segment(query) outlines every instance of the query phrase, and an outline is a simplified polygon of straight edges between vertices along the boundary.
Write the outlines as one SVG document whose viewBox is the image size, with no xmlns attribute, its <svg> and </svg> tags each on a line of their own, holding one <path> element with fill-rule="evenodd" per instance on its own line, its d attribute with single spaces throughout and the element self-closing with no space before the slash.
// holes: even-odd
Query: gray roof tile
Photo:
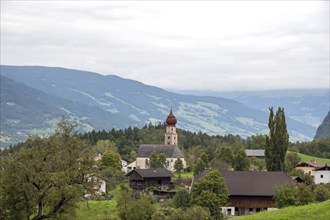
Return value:
<svg viewBox="0 0 330 220">
<path fill-rule="evenodd" d="M 126 175 L 129 176 L 134 172 L 137 172 L 140 176 L 144 178 L 161 177 L 171 177 L 172 175 L 172 173 L 168 170 L 164 168 L 158 168 L 154 169 L 135 169 L 131 171 L 131 172 Z"/>
<path fill-rule="evenodd" d="M 182 153 L 177 146 L 178 145 L 161 145 L 149 144 L 147 145 L 140 145 L 140 146 L 137 153 L 137 157 L 142 157 L 149 158 L 152 152 L 154 151 L 159 154 L 163 152 L 166 156 L 166 158 L 183 158 L 183 154 Z"/>
<path fill-rule="evenodd" d="M 274 196 L 276 186 L 282 185 L 283 184 L 292 182 L 291 177 L 287 175 L 283 172 L 267 172 L 245 171 L 220 171 L 220 174 L 224 179 L 229 191 L 229 195 L 234 196 Z M 194 182 L 197 181 L 209 172 L 211 170 L 205 170 L 196 176 Z"/>
</svg>

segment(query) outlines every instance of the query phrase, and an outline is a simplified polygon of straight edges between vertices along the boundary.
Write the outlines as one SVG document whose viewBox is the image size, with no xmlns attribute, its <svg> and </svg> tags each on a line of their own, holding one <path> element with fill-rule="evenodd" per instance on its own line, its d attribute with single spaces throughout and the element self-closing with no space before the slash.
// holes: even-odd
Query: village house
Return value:
<svg viewBox="0 0 330 220">
<path fill-rule="evenodd" d="M 89 193 L 84 195 L 85 198 L 89 198 L 95 196 L 99 196 L 103 194 L 106 194 L 106 180 L 102 178 L 95 175 L 87 175 L 87 179 L 89 182 L 92 181 L 94 182 L 94 186 Z"/>
<path fill-rule="evenodd" d="M 153 152 L 155 152 L 160 155 L 161 153 L 165 154 L 166 160 L 166 168 L 171 171 L 175 171 L 174 165 L 176 161 L 180 158 L 183 163 L 183 167 L 186 168 L 186 162 L 182 153 L 178 147 L 178 136 L 176 132 L 176 125 L 177 121 L 171 109 L 166 121 L 166 127 L 164 143 L 163 145 L 153 144 L 146 144 L 140 145 L 139 149 L 138 149 L 136 161 L 131 163 L 132 164 L 127 165 L 127 172 L 135 168 L 141 169 L 145 169 L 150 168 L 150 157 Z"/>
<path fill-rule="evenodd" d="M 144 190 L 149 187 L 153 186 L 160 190 L 164 190 L 168 188 L 171 182 L 171 178 L 172 174 L 168 169 L 161 168 L 153 169 L 139 169 L 137 168 L 126 174 L 129 178 L 129 184 L 132 189 L 137 190 Z"/>
<path fill-rule="evenodd" d="M 128 173 L 137 167 L 136 164 L 136 160 L 126 165 L 125 169 L 125 173 Z"/>
<path fill-rule="evenodd" d="M 266 172 L 244 171 L 220 171 L 221 178 L 223 177 L 228 189 L 229 195 L 228 205 L 224 207 L 221 207 L 223 212 L 226 217 L 239 215 L 243 215 L 251 213 L 258 212 L 266 210 L 271 210 L 276 208 L 275 199 L 274 201 L 275 188 L 283 184 L 292 182 L 292 178 L 283 172 Z M 205 170 L 194 178 L 193 182 L 197 181 L 209 172 L 211 170 Z"/>
<path fill-rule="evenodd" d="M 296 169 L 298 169 L 304 171 L 304 173 L 310 174 L 312 176 L 314 184 L 315 182 L 316 184 L 315 177 L 315 170 L 324 166 L 324 164 L 321 164 L 314 161 L 315 162 L 302 162 L 298 164 L 295 168 Z"/>
<path fill-rule="evenodd" d="M 326 164 L 325 166 L 318 168 L 317 167 L 314 171 L 315 175 L 315 183 L 318 184 L 330 184 L 330 167 Z"/>
</svg>

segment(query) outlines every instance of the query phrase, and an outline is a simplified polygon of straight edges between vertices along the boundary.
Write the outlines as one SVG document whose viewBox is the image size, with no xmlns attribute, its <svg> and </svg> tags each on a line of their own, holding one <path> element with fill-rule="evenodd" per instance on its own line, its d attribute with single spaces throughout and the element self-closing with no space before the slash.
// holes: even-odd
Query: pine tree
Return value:
<svg viewBox="0 0 330 220">
<path fill-rule="evenodd" d="M 274 116 L 273 107 L 269 108 L 270 112 L 268 127 L 269 127 L 269 136 L 266 137 L 266 147 L 265 151 L 267 170 L 270 171 L 285 171 L 285 160 L 286 152 L 288 148 L 289 140 L 289 136 L 287 130 L 286 121 L 285 119 L 284 108 L 279 107 L 276 113 L 275 118 Z"/>
</svg>

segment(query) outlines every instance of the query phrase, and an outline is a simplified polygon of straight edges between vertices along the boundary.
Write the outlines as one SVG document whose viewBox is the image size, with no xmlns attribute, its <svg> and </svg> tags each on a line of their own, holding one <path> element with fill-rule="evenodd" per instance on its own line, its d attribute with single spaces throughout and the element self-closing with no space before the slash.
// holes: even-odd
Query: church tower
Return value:
<svg viewBox="0 0 330 220">
<path fill-rule="evenodd" d="M 177 145 L 178 143 L 178 139 L 176 131 L 176 123 L 177 121 L 175 117 L 172 112 L 172 108 L 166 120 L 166 125 L 165 142 L 164 140 L 165 145 Z"/>
</svg>

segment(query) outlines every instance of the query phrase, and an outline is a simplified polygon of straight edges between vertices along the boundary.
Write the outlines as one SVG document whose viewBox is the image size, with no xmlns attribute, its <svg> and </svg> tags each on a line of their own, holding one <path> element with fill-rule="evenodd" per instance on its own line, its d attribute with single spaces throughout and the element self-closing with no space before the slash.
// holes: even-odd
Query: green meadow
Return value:
<svg viewBox="0 0 330 220">
<path fill-rule="evenodd" d="M 300 157 L 302 162 L 308 162 L 315 161 L 322 164 L 328 164 L 329 166 L 330 162 L 330 159 L 317 157 L 313 156 L 305 155 L 307 154 L 297 153 L 299 157 Z"/>
<path fill-rule="evenodd" d="M 77 215 L 76 220 L 119 220 L 118 211 L 116 207 L 116 203 L 117 204 L 115 199 L 111 199 L 113 200 L 102 200 L 98 201 L 90 200 L 82 202 L 79 205 L 79 210 L 77 211 Z"/>
<path fill-rule="evenodd" d="M 330 218 L 330 200 L 327 201 L 319 203 L 313 203 L 306 205 L 302 206 L 290 207 L 285 208 L 272 211 L 266 211 L 254 214 L 243 216 L 232 218 L 229 219 L 236 220 L 302 220 L 329 220 Z"/>
</svg>

